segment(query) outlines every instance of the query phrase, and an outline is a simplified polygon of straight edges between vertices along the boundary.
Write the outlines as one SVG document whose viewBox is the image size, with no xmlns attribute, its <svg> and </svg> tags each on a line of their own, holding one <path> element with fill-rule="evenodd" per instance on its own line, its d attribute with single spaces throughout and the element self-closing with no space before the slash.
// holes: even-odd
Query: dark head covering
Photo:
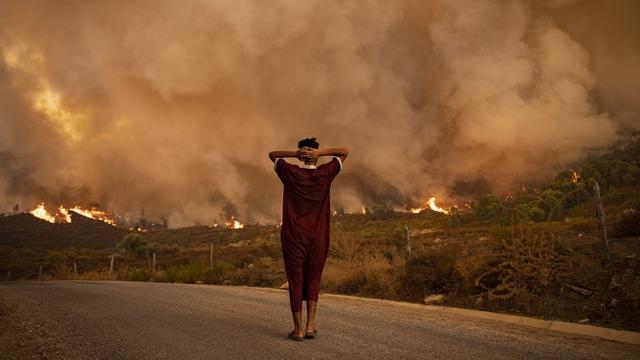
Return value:
<svg viewBox="0 0 640 360">
<path fill-rule="evenodd" d="M 307 139 L 300 140 L 298 143 L 298 148 L 309 147 L 316 149 L 320 148 L 319 147 L 319 143 L 316 140 L 316 138 L 305 138 Z"/>
</svg>

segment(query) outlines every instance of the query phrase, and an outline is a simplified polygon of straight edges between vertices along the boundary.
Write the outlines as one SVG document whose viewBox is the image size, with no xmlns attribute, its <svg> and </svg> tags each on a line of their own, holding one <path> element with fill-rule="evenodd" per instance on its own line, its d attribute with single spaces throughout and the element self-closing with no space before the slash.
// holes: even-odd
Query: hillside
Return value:
<svg viewBox="0 0 640 360">
<path fill-rule="evenodd" d="M 443 295 L 442 304 L 588 323 L 640 331 L 640 169 L 640 142 L 636 141 L 606 154 L 588 159 L 576 172 L 567 170 L 540 187 L 502 197 L 494 195 L 481 195 L 464 210 L 451 209 L 448 215 L 427 210 L 417 214 L 396 212 L 383 203 L 369 207 L 366 214 L 346 214 L 333 216 L 331 246 L 323 277 L 322 290 L 328 292 L 420 302 L 428 295 Z M 182 282 L 278 287 L 286 280 L 282 263 L 278 225 L 248 225 L 241 229 L 226 229 L 203 226 L 140 233 L 151 251 L 156 255 L 156 268 L 153 272 L 151 260 L 142 253 L 117 253 L 114 273 L 108 274 L 110 256 L 114 253 L 114 245 L 128 232 L 102 223 L 76 216 L 71 224 L 50 224 L 26 214 L 0 218 L 0 274 L 11 272 L 10 278 L 37 279 L 39 265 L 43 266 L 44 278 L 71 278 Z M 600 184 L 609 240 L 609 258 L 608 262 L 599 236 L 591 178 Z M 407 251 L 405 225 L 409 231 L 411 252 Z M 73 273 L 71 263 L 77 264 L 78 274 Z M 208 262 L 213 245 L 213 263 Z"/>
<path fill-rule="evenodd" d="M 113 247 L 122 237 L 126 231 L 103 222 L 94 220 L 72 212 L 71 217 L 72 223 L 53 224 L 35 217 L 27 213 L 0 217 L 0 246 L 7 246 L 19 248 L 36 248 L 53 249 L 71 247 L 75 247 L 95 249 L 109 247 Z"/>
</svg>

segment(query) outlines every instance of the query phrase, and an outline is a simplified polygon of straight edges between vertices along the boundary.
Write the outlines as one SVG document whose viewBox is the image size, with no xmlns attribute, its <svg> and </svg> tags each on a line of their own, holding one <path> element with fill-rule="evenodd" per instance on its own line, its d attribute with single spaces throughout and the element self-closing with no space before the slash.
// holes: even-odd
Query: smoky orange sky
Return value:
<svg viewBox="0 0 640 360">
<path fill-rule="evenodd" d="M 143 208 L 149 218 L 167 217 L 170 227 L 215 223 L 233 214 L 244 222 L 277 221 L 280 217 L 282 189 L 266 153 L 275 149 L 293 149 L 298 139 L 314 135 L 322 146 L 348 146 L 352 151 L 333 187 L 332 204 L 351 212 L 371 204 L 385 202 L 397 206 L 422 204 L 427 197 L 456 198 L 488 192 L 506 192 L 544 180 L 619 141 L 640 125 L 640 26 L 638 1 L 527 1 L 523 0 L 341 1 L 320 0 L 224 1 L 22 1 L 0 1 L 0 213 L 17 204 L 29 209 L 41 201 L 51 204 L 98 205 L 110 211 L 137 216 Z"/>
</svg>

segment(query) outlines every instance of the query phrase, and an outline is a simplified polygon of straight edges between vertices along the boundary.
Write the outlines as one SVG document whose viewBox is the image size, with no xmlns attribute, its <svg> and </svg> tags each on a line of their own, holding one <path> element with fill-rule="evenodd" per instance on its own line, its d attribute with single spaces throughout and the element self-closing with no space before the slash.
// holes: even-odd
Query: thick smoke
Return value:
<svg viewBox="0 0 640 360">
<path fill-rule="evenodd" d="M 457 197 L 491 191 L 504 192 L 547 179 L 557 171 L 582 160 L 588 152 L 610 147 L 626 132 L 638 128 L 640 109 L 635 99 L 640 89 L 640 28 L 631 14 L 639 14 L 637 1 L 491 1 L 487 0 L 379 1 L 166 1 L 0 1 L 0 203 L 4 212 L 18 202 L 24 209 L 42 200 L 53 204 L 97 204 L 111 211 L 137 216 L 142 208 L 150 218 L 168 217 L 171 226 L 218 222 L 232 215 L 249 222 L 278 220 L 281 203 L 281 186 L 266 155 L 271 150 L 293 148 L 300 138 L 315 135 L 323 146 L 345 146 L 353 150 L 333 191 L 334 206 L 352 211 L 375 202 L 389 202 L 397 206 L 420 203 L 426 196 Z"/>
</svg>

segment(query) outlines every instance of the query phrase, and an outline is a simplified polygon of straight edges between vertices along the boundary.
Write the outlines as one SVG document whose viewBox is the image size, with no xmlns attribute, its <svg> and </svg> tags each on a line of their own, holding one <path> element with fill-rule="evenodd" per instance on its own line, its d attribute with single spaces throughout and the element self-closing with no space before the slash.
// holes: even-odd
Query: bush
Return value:
<svg viewBox="0 0 640 360">
<path fill-rule="evenodd" d="M 597 224 L 595 218 L 591 219 L 580 219 L 574 220 L 570 223 L 569 227 L 571 230 L 583 233 L 588 233 L 593 232 L 594 234 L 597 230 Z"/>
<path fill-rule="evenodd" d="M 116 250 L 119 251 L 126 252 L 138 255 L 147 255 L 153 250 L 153 246 L 148 242 L 143 235 L 136 233 L 130 233 L 125 235 L 121 241 L 116 244 Z"/>
<path fill-rule="evenodd" d="M 150 281 L 157 282 L 165 283 L 170 281 L 169 277 L 167 275 L 166 271 L 162 270 L 160 270 L 153 273 L 150 278 Z"/>
<path fill-rule="evenodd" d="M 218 260 L 214 262 L 211 270 L 209 270 L 203 274 L 203 281 L 209 284 L 224 284 L 228 283 L 228 279 L 232 277 L 233 273 L 235 270 L 235 266 L 231 263 L 227 261 L 223 260 Z"/>
<path fill-rule="evenodd" d="M 633 209 L 629 209 L 626 214 L 623 215 L 613 226 L 611 234 L 614 237 L 627 237 L 640 236 L 640 211 Z"/>
<path fill-rule="evenodd" d="M 359 294 L 361 295 L 379 298 L 383 298 L 398 299 L 401 291 L 401 285 L 397 279 L 401 277 L 403 269 L 389 264 L 384 257 L 380 259 L 371 259 L 365 267 L 364 270 L 365 282 L 360 288 Z"/>
<path fill-rule="evenodd" d="M 342 294 L 357 294 L 360 292 L 360 288 L 364 286 L 367 281 L 366 277 L 364 273 L 359 271 L 349 277 L 337 286 L 337 291 Z"/>
<path fill-rule="evenodd" d="M 336 231 L 331 238 L 329 246 L 329 256 L 339 259 L 347 260 L 351 261 L 360 258 L 364 257 L 365 244 L 364 240 L 359 235 L 352 232 Z"/>
<path fill-rule="evenodd" d="M 393 209 L 390 205 L 384 204 L 379 205 L 375 205 L 370 208 L 366 210 L 368 217 L 377 220 L 381 220 L 390 219 L 394 217 L 395 213 Z"/>
<path fill-rule="evenodd" d="M 479 220 L 492 222 L 498 224 L 505 225 L 509 223 L 509 219 L 508 210 L 500 199 L 492 195 L 479 196 L 478 200 L 472 203 L 472 208 L 475 215 Z"/>
<path fill-rule="evenodd" d="M 540 201 L 538 206 L 543 209 L 547 217 L 551 216 L 553 220 L 554 219 L 558 219 L 561 217 L 563 209 L 562 203 L 562 199 L 564 195 L 562 192 L 555 190 L 548 189 L 541 192 L 540 197 L 541 201 Z"/>
<path fill-rule="evenodd" d="M 458 227 L 464 224 L 464 220 L 462 215 L 460 211 L 457 207 L 452 207 L 449 212 L 449 216 L 447 219 L 447 226 L 452 227 Z"/>
<path fill-rule="evenodd" d="M 147 280 L 148 282 L 151 277 L 151 273 L 149 272 L 145 269 L 133 269 L 129 274 L 129 280 L 132 281 L 141 281 L 146 282 Z"/>
<path fill-rule="evenodd" d="M 202 278 L 204 272 L 202 266 L 195 264 L 181 264 L 183 265 L 171 266 L 166 269 L 166 274 L 170 282 L 194 283 Z"/>
<path fill-rule="evenodd" d="M 273 258 L 264 257 L 259 259 L 245 267 L 238 269 L 232 273 L 230 280 L 230 284 L 235 284 L 251 286 L 255 286 L 272 287 L 281 285 L 284 275 L 284 269 L 279 266 L 273 266 Z"/>
<path fill-rule="evenodd" d="M 535 222 L 541 222 L 545 220 L 546 218 L 546 214 L 544 210 L 543 211 L 540 207 L 533 205 L 535 206 L 531 206 L 528 210 L 528 213 L 529 219 Z"/>
<path fill-rule="evenodd" d="M 447 251 L 441 248 L 429 253 L 414 256 L 408 259 L 405 268 L 405 277 L 404 281 L 408 297 L 414 299 L 422 299 L 427 293 L 448 293 L 458 288 L 462 279 L 455 266 L 456 258 L 452 251 Z"/>
</svg>

